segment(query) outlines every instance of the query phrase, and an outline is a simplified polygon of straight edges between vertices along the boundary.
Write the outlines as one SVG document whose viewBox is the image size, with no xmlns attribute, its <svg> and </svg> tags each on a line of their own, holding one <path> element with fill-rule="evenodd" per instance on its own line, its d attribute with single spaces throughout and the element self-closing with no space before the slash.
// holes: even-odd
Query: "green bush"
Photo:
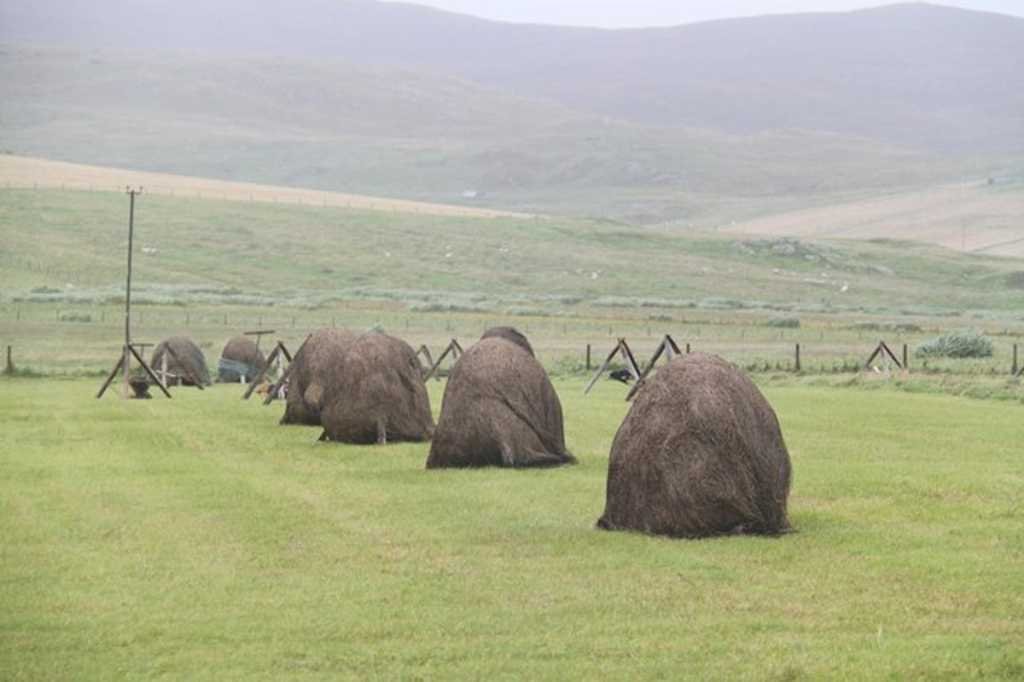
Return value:
<svg viewBox="0 0 1024 682">
<path fill-rule="evenodd" d="M 767 326 L 769 327 L 789 329 L 796 329 L 801 327 L 801 321 L 797 318 L 775 318 L 767 321 Z"/>
<path fill-rule="evenodd" d="M 982 333 L 976 330 L 957 330 L 930 340 L 920 345 L 915 352 L 916 357 L 978 358 L 984 358 L 993 356 L 993 346 L 991 340 Z"/>
</svg>

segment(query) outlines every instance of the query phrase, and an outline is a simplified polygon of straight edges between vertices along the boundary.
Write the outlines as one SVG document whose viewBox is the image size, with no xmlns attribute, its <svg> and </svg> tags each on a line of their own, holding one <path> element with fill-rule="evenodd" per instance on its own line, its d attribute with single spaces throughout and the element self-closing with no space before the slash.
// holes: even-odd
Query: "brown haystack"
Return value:
<svg viewBox="0 0 1024 682">
<path fill-rule="evenodd" d="M 503 327 L 494 327 L 489 329 L 482 335 L 481 340 L 491 338 L 501 338 L 516 344 L 528 352 L 532 356 L 536 356 L 526 336 L 513 327 Z"/>
<path fill-rule="evenodd" d="M 286 402 L 286 409 L 280 423 L 317 426 L 321 425 L 320 404 L 326 387 L 334 378 L 334 369 L 340 365 L 341 359 L 350 343 L 355 339 L 355 335 L 347 329 L 324 328 L 313 333 L 293 359 L 289 375 Z"/>
<path fill-rule="evenodd" d="M 428 469 L 496 466 L 517 468 L 552 466 L 575 463 L 565 444 L 562 408 L 558 397 L 544 369 L 533 356 L 525 337 L 512 329 L 514 341 L 505 334 L 487 334 L 458 360 L 450 375 L 443 399 L 441 414 L 426 465 Z"/>
<path fill-rule="evenodd" d="M 264 355 L 253 340 L 246 336 L 237 336 L 228 341 L 222 352 L 218 367 L 218 381 L 224 383 L 228 382 L 237 383 L 243 379 L 247 382 L 251 381 L 263 370 L 265 363 Z"/>
<path fill-rule="evenodd" d="M 159 375 L 163 367 L 164 356 L 166 355 L 168 377 L 167 382 L 172 385 L 211 385 L 210 376 L 205 357 L 200 348 L 189 338 L 182 336 L 174 336 L 163 341 L 155 349 L 151 357 L 150 367 Z M 166 351 L 169 346 L 174 353 Z"/>
<path fill-rule="evenodd" d="M 355 338 L 331 370 L 331 382 L 326 386 L 320 406 L 325 440 L 357 444 L 367 444 L 391 442 L 420 442 L 430 440 L 434 427 L 428 396 L 422 377 L 420 365 L 414 350 L 403 341 L 380 332 L 371 332 Z"/>
<path fill-rule="evenodd" d="M 693 538 L 740 533 L 775 535 L 788 531 L 787 504 L 791 478 L 790 460 L 775 413 L 756 386 L 742 372 L 715 355 L 697 354 L 677 357 L 644 385 L 614 439 L 608 473 L 606 509 L 597 526 L 610 530 L 631 530 L 674 537 Z"/>
</svg>

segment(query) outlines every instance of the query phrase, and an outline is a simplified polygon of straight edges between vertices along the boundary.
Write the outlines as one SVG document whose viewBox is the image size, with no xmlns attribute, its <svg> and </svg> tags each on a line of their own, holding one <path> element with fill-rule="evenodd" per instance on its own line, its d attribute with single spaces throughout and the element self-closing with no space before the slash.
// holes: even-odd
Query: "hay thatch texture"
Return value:
<svg viewBox="0 0 1024 682">
<path fill-rule="evenodd" d="M 172 385 L 210 385 L 211 381 L 205 357 L 201 349 L 189 338 L 182 336 L 174 336 L 163 341 L 154 349 L 150 365 L 154 372 L 159 375 L 162 369 L 165 354 L 167 363 L 168 383 Z M 168 346 L 173 350 L 173 354 L 167 351 Z"/>
<path fill-rule="evenodd" d="M 251 381 L 263 370 L 265 363 L 265 357 L 253 340 L 246 336 L 237 336 L 228 341 L 223 350 L 218 365 L 218 381 L 226 383 L 237 383 L 243 379 L 247 382 Z"/>
<path fill-rule="evenodd" d="M 326 440 L 357 444 L 368 444 L 390 442 L 421 442 L 431 439 L 434 427 L 428 395 L 422 377 L 420 365 L 414 350 L 404 341 L 382 333 L 374 332 L 362 335 L 352 340 L 336 366 L 331 368 L 331 380 L 325 389 L 322 401 L 321 419 Z"/>
<path fill-rule="evenodd" d="M 740 533 L 775 535 L 788 531 L 787 506 L 792 468 L 776 414 L 756 386 L 738 369 L 714 355 L 695 354 L 678 357 L 659 371 L 640 391 L 613 442 L 608 472 L 606 509 L 597 526 L 611 530 L 630 530 L 675 537 L 694 538 Z"/>
<path fill-rule="evenodd" d="M 533 356 L 525 337 L 513 330 L 518 340 L 507 340 L 507 334 L 487 334 L 458 360 L 450 375 L 443 399 L 441 414 L 426 465 L 428 469 L 496 466 L 503 467 L 534 467 L 563 465 L 576 462 L 565 446 L 562 408 L 558 397 L 544 369 Z"/>
<path fill-rule="evenodd" d="M 320 405 L 327 385 L 336 379 L 335 372 L 341 363 L 341 359 L 349 345 L 357 337 L 348 329 L 324 328 L 313 333 L 293 358 L 288 383 L 285 412 L 280 423 L 286 424 L 321 426 Z"/>
</svg>

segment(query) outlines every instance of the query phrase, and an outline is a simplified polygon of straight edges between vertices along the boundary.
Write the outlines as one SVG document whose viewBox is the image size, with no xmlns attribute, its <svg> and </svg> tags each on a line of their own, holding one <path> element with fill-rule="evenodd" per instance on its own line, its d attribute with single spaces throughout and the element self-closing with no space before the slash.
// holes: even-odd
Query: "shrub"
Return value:
<svg viewBox="0 0 1024 682">
<path fill-rule="evenodd" d="M 993 346 L 991 340 L 982 333 L 976 330 L 957 330 L 943 335 L 922 344 L 914 351 L 917 357 L 979 358 L 991 357 L 993 353 Z"/>
<path fill-rule="evenodd" d="M 61 312 L 58 319 L 62 322 L 89 323 L 92 322 L 91 314 L 74 312 Z"/>
<path fill-rule="evenodd" d="M 775 318 L 767 321 L 767 326 L 769 327 L 789 329 L 796 329 L 801 327 L 801 321 L 797 318 Z"/>
</svg>

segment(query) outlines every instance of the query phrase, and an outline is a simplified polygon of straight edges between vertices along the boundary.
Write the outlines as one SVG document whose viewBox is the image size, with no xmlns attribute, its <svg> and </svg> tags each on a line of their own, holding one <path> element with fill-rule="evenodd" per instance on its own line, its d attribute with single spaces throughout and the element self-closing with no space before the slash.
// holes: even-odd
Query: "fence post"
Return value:
<svg viewBox="0 0 1024 682">
<path fill-rule="evenodd" d="M 1019 353 L 1018 355 L 1019 348 L 1016 342 L 1013 346 L 1013 352 L 1012 375 L 1015 376 L 1019 373 L 1020 369 L 1019 362 Z"/>
<path fill-rule="evenodd" d="M 909 371 L 909 355 L 908 344 L 904 343 L 902 347 L 902 362 L 904 371 Z"/>
<path fill-rule="evenodd" d="M 801 346 L 798 342 L 795 345 L 795 372 L 800 374 L 801 370 Z"/>
<path fill-rule="evenodd" d="M 688 342 L 687 341 L 686 348 L 686 353 L 687 355 L 691 354 L 691 344 Z"/>
<path fill-rule="evenodd" d="M 591 372 L 591 344 L 587 344 L 586 349 L 586 368 L 587 372 Z"/>
<path fill-rule="evenodd" d="M 4 373 L 9 376 L 14 374 L 14 365 L 12 359 L 12 346 L 7 344 L 6 351 L 6 363 Z"/>
</svg>

